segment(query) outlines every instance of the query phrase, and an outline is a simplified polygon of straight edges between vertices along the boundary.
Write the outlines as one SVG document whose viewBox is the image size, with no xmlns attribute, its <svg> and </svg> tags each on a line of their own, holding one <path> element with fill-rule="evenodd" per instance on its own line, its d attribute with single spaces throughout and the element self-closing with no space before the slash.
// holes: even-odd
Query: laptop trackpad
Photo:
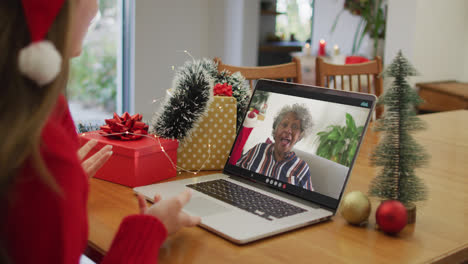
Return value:
<svg viewBox="0 0 468 264">
<path fill-rule="evenodd" d="M 203 197 L 193 197 L 189 202 L 184 208 L 184 210 L 191 214 L 202 217 L 207 216 L 213 215 L 230 211 L 231 209 L 218 204 L 211 200 Z"/>
</svg>

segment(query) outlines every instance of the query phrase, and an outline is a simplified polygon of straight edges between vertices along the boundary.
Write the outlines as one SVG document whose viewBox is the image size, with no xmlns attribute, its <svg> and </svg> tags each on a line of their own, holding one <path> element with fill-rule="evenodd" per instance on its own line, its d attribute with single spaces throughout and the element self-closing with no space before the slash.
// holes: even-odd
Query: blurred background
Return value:
<svg viewBox="0 0 468 264">
<path fill-rule="evenodd" d="M 323 48 L 326 56 L 342 56 L 357 55 L 371 59 L 376 55 L 381 55 L 385 64 L 389 64 L 400 48 L 421 74 L 413 82 L 425 82 L 447 80 L 468 82 L 468 1 L 462 0 L 441 1 L 433 0 L 261 0 L 141 0 L 137 1 L 123 0 L 100 0 L 100 15 L 86 39 L 82 56 L 73 60 L 71 77 L 67 92 L 71 103 L 72 114 L 76 122 L 104 122 L 104 118 L 111 118 L 113 111 L 121 114 L 125 111 L 142 113 L 144 120 L 150 120 L 165 92 L 171 86 L 175 68 L 182 65 L 186 60 L 220 57 L 224 63 L 242 66 L 270 65 L 290 61 L 292 56 L 301 56 L 304 65 Z M 305 83 L 308 75 L 316 74 L 305 69 L 303 73 Z"/>
</svg>

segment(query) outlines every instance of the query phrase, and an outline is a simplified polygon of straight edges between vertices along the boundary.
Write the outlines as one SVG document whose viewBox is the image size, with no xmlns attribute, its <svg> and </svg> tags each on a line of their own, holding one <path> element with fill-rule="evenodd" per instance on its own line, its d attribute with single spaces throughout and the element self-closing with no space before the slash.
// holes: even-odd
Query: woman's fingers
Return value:
<svg viewBox="0 0 468 264">
<path fill-rule="evenodd" d="M 137 194 L 138 203 L 139 207 L 140 214 L 145 214 L 147 209 L 147 204 L 145 199 L 141 194 Z"/>
<path fill-rule="evenodd" d="M 181 208 L 183 208 L 190 200 L 192 195 L 192 191 L 189 189 L 185 189 L 184 191 L 177 196 L 177 198 L 180 204 Z"/>
<path fill-rule="evenodd" d="M 192 227 L 197 225 L 200 223 L 201 219 L 199 216 L 193 216 L 188 214 L 184 212 L 181 212 L 180 215 L 180 219 L 182 226 L 188 227 Z"/>
<path fill-rule="evenodd" d="M 111 156 L 114 153 L 111 151 L 112 147 L 111 145 L 107 145 L 100 150 L 95 154 L 85 161 L 84 161 L 82 165 L 89 177 L 93 177 L 96 172 L 104 165 Z"/>
<path fill-rule="evenodd" d="M 191 191 L 190 189 L 186 189 L 178 195 L 174 197 L 172 197 L 169 201 L 168 199 L 168 204 L 172 211 L 175 212 L 180 212 L 185 205 L 186 204 L 187 204 L 191 197 Z"/>
<path fill-rule="evenodd" d="M 190 227 L 195 226 L 200 223 L 201 220 L 200 217 L 192 216 L 182 211 L 183 206 L 188 203 L 191 197 L 192 193 L 190 189 L 187 189 L 178 195 L 167 200 L 162 200 L 162 197 L 159 195 L 155 195 L 154 199 L 154 203 L 151 207 L 147 208 L 140 204 L 140 208 L 145 208 L 145 213 L 156 217 L 163 223 L 167 230 L 169 234 L 173 234 L 181 228 L 184 227 Z M 141 203 L 139 200 L 139 204 Z"/>
<path fill-rule="evenodd" d="M 147 202 L 145 198 L 140 194 L 137 194 L 138 203 L 139 207 L 139 210 L 141 214 L 145 214 L 147 209 L 148 209 Z M 157 193 L 154 197 L 154 201 L 152 202 L 156 203 L 160 201 L 161 201 L 162 197 L 158 194 Z"/>
<path fill-rule="evenodd" d="M 88 175 L 90 176 L 88 177 L 94 177 L 94 176 L 99 169 L 106 163 L 113 153 L 114 152 L 110 151 L 99 157 L 99 159 L 97 160 L 90 166 Z"/>
<path fill-rule="evenodd" d="M 157 194 L 154 196 L 154 201 L 152 202 L 156 203 L 158 202 L 162 199 L 161 195 Z"/>
<path fill-rule="evenodd" d="M 95 147 L 98 142 L 94 139 L 93 139 L 89 141 L 78 150 L 78 156 L 79 160 L 83 160 L 89 152 L 89 151 Z"/>
<path fill-rule="evenodd" d="M 190 201 L 192 195 L 192 191 L 189 189 L 187 189 L 177 196 L 178 204 L 179 206 L 180 204 L 179 219 L 180 223 L 182 226 L 189 227 L 195 226 L 200 223 L 201 219 L 201 218 L 197 216 L 193 216 L 181 211 L 184 206 Z"/>
</svg>

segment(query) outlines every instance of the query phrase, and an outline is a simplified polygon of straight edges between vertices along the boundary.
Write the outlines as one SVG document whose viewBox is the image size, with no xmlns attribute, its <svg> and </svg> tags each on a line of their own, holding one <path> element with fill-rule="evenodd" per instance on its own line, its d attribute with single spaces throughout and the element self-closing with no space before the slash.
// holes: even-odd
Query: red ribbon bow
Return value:
<svg viewBox="0 0 468 264">
<path fill-rule="evenodd" d="M 149 126 L 143 122 L 141 122 L 142 118 L 142 114 L 136 114 L 132 116 L 126 111 L 120 118 L 115 112 L 113 119 L 106 119 L 105 121 L 107 125 L 100 126 L 101 132 L 99 133 L 103 135 L 112 134 L 119 134 L 110 136 L 111 137 L 122 140 L 134 140 L 139 139 L 143 136 L 140 135 L 147 135 Z"/>
<path fill-rule="evenodd" d="M 229 85 L 226 83 L 223 84 L 219 83 L 214 86 L 214 96 L 232 96 L 232 85 Z"/>
</svg>

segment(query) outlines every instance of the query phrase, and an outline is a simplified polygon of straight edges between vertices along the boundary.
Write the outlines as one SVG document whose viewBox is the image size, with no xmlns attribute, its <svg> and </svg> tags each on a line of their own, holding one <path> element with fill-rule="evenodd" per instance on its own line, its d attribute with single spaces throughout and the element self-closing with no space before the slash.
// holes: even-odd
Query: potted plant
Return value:
<svg viewBox="0 0 468 264">
<path fill-rule="evenodd" d="M 319 145 L 316 152 L 317 155 L 349 167 L 355 154 L 364 126 L 356 127 L 354 119 L 349 113 L 346 113 L 346 126 L 333 125 L 329 126 L 326 131 L 324 131 L 317 133 L 318 137 Z"/>
</svg>

